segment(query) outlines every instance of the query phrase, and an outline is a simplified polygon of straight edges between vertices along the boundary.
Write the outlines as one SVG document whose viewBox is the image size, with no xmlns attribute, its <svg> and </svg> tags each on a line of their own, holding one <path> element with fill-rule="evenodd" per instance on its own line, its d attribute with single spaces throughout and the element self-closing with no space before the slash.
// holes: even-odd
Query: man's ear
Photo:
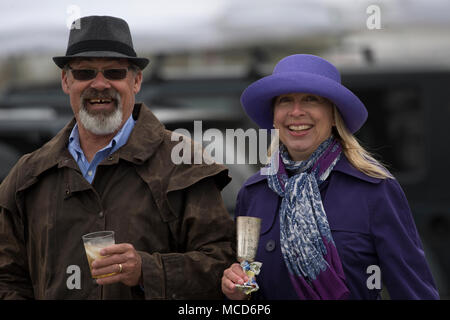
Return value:
<svg viewBox="0 0 450 320">
<path fill-rule="evenodd" d="M 134 79 L 134 83 L 133 90 L 134 94 L 136 94 L 140 91 L 141 87 L 142 80 L 143 78 L 143 74 L 141 70 L 139 70 L 136 74 Z"/>
<path fill-rule="evenodd" d="M 64 70 L 63 68 L 61 75 L 61 82 L 62 90 L 67 94 L 69 94 L 68 74 L 68 73 L 65 68 Z"/>
</svg>

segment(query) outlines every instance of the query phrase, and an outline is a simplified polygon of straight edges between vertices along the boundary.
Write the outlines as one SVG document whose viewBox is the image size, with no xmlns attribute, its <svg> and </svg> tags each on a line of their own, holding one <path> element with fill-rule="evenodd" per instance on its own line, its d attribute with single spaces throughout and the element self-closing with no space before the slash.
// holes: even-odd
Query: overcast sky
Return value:
<svg viewBox="0 0 450 320">
<path fill-rule="evenodd" d="M 76 17 L 96 14 L 123 17 L 129 24 L 133 34 L 135 45 L 138 50 L 154 51 L 175 50 L 186 48 L 225 46 L 248 41 L 268 41 L 282 37 L 299 36 L 324 32 L 332 34 L 342 32 L 355 33 L 367 31 L 366 22 L 368 18 L 367 7 L 375 3 L 381 10 L 381 22 L 385 34 L 400 28 L 413 30 L 431 28 L 449 29 L 450 25 L 450 0 L 386 0 L 380 1 L 358 0 L 177 0 L 129 0 L 125 1 L 89 0 L 76 1 L 72 0 L 1 0 L 0 8 L 0 55 L 10 55 L 33 51 L 42 51 L 54 53 L 64 53 L 68 35 L 68 26 Z"/>
</svg>

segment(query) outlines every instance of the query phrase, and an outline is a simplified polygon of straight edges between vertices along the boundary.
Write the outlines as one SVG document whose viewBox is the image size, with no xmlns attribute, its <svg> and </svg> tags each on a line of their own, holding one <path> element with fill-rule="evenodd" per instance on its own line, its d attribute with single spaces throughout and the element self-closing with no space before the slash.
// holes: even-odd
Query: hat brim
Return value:
<svg viewBox="0 0 450 320">
<path fill-rule="evenodd" d="M 58 67 L 63 68 L 71 60 L 75 58 L 124 58 L 129 59 L 132 63 L 136 65 L 142 70 L 149 64 L 149 59 L 145 58 L 141 58 L 129 56 L 120 53 L 107 51 L 89 51 L 67 56 L 61 56 L 53 57 L 53 60 Z"/>
<path fill-rule="evenodd" d="M 318 95 L 326 98 L 330 100 L 335 104 L 341 115 L 349 131 L 353 133 L 359 130 L 366 120 L 368 114 L 364 105 L 357 96 L 344 86 L 337 82 L 328 78 L 322 76 L 309 73 L 297 72 L 285 72 L 283 73 L 270 75 L 255 82 L 245 89 L 241 97 L 241 102 L 247 115 L 262 128 L 267 129 L 273 128 L 273 119 L 272 108 L 273 98 L 282 94 L 295 93 L 309 93 Z"/>
</svg>

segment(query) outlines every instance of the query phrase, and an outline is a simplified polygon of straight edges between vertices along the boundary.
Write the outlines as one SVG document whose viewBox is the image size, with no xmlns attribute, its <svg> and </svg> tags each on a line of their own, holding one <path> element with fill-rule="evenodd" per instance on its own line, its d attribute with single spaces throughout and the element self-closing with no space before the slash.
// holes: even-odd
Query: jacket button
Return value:
<svg viewBox="0 0 450 320">
<path fill-rule="evenodd" d="M 98 218 L 103 218 L 104 216 L 104 212 L 102 211 L 100 211 L 98 215 L 100 217 Z"/>
<path fill-rule="evenodd" d="M 272 252 L 275 248 L 275 241 L 273 240 L 269 240 L 266 244 L 265 248 L 267 252 Z"/>
</svg>

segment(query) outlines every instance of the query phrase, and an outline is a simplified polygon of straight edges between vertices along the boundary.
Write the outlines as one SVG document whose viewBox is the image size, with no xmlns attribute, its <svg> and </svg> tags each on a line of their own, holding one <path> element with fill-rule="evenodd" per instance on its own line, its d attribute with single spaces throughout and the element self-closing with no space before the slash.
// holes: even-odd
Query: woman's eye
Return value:
<svg viewBox="0 0 450 320">
<path fill-rule="evenodd" d="M 279 104 L 289 102 L 291 101 L 291 98 L 289 97 L 280 97 L 278 100 L 277 104 Z"/>
<path fill-rule="evenodd" d="M 318 97 L 317 97 L 313 95 L 309 95 L 305 97 L 305 101 L 319 101 Z"/>
</svg>

